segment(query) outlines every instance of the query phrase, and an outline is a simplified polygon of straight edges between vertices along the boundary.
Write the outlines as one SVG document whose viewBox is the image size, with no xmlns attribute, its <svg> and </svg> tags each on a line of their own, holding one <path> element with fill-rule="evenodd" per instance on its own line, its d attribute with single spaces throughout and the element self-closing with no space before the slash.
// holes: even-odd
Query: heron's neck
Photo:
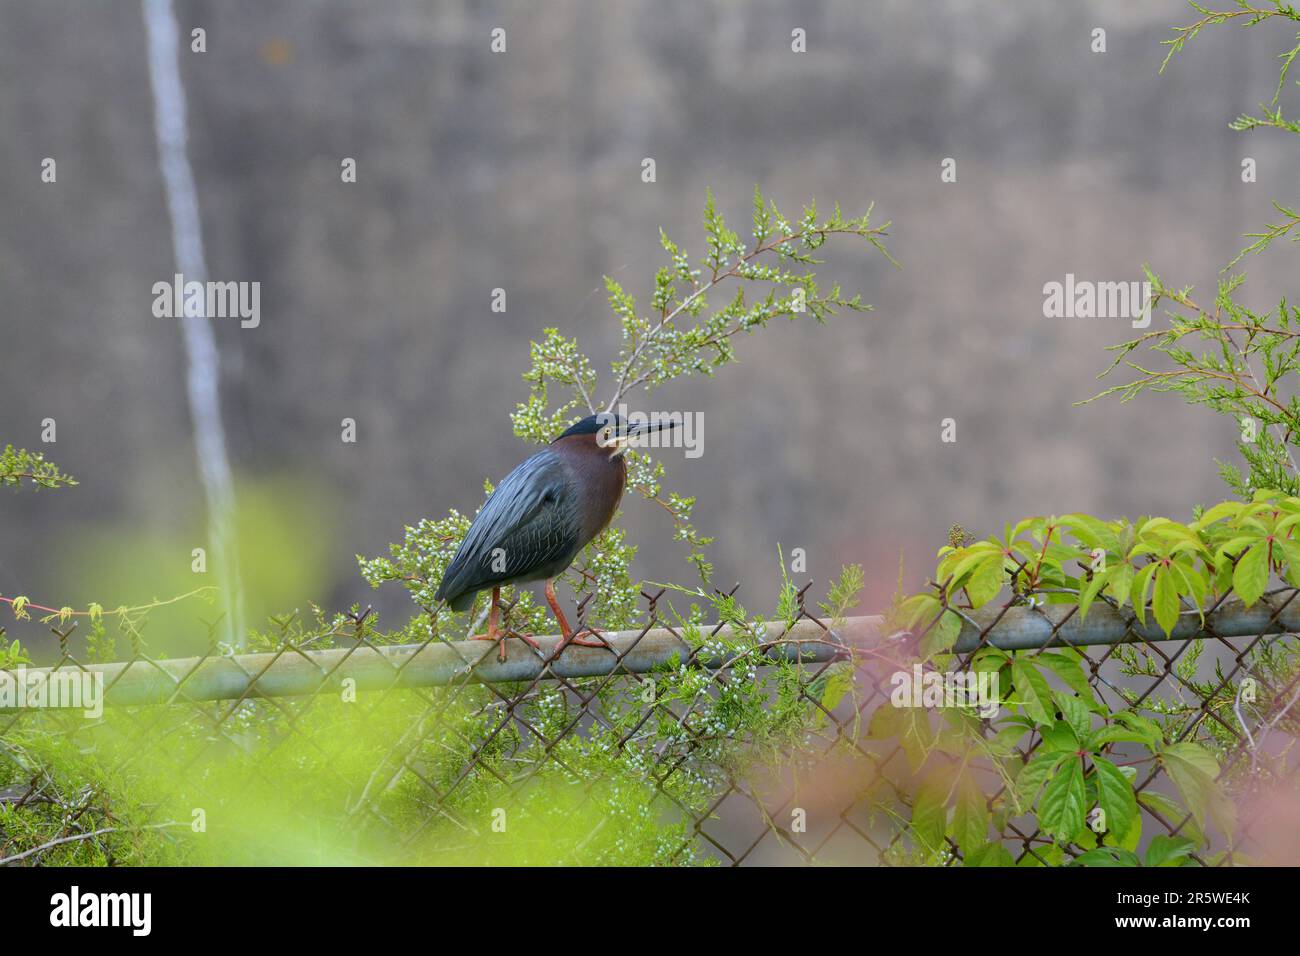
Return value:
<svg viewBox="0 0 1300 956">
<path fill-rule="evenodd" d="M 626 463 L 623 455 L 611 456 L 612 449 L 600 446 L 593 435 L 577 435 L 557 440 L 554 444 L 563 447 L 559 449 L 573 469 L 581 487 L 585 502 L 580 510 L 584 542 L 590 540 L 604 530 L 617 511 L 626 484 Z"/>
</svg>

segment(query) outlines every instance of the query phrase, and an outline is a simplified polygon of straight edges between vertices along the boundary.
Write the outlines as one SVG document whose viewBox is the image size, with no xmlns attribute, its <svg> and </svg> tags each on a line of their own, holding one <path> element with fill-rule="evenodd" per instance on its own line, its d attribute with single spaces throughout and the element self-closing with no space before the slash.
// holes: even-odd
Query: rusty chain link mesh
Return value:
<svg viewBox="0 0 1300 956">
<path fill-rule="evenodd" d="M 0 710 L 0 862 L 82 862 L 93 849 L 109 862 L 131 862 L 113 837 L 159 841 L 172 848 L 197 840 L 187 807 L 202 808 L 214 828 L 231 793 L 273 788 L 305 818 L 327 819 L 355 837 L 344 859 L 383 863 L 395 848 L 413 848 L 419 859 L 472 861 L 497 821 L 531 813 L 531 783 L 543 779 L 565 796 L 563 819 L 572 839 L 559 863 L 620 862 L 620 845 L 601 836 L 617 813 L 640 813 L 652 822 L 653 859 L 668 864 L 715 862 L 727 865 L 962 863 L 963 849 L 949 837 L 944 853 L 925 857 L 909 824 L 918 773 L 915 739 L 878 738 L 871 716 L 890 704 L 891 676 L 916 660 L 912 635 L 888 635 L 871 648 L 851 646 L 806 607 L 803 589 L 796 619 L 824 632 L 825 660 L 774 664 L 756 640 L 716 643 L 718 631 L 689 634 L 667 620 L 659 594 L 644 594 L 643 631 L 669 627 L 695 649 L 653 674 L 630 674 L 616 667 L 636 643 L 616 654 L 606 676 L 564 680 L 547 665 L 534 681 L 499 685 L 476 682 L 472 669 L 446 687 L 400 687 L 401 665 L 393 664 L 394 686 L 343 701 L 335 672 L 362 648 L 376 648 L 357 613 L 333 640 L 346 653 L 329 668 L 286 636 L 236 699 L 197 700 L 139 644 L 128 660 L 155 671 L 169 693 L 164 704 L 108 708 L 98 721 L 71 710 Z M 1208 629 L 1190 640 L 1146 641 L 1132 623 L 1109 644 L 1077 647 L 1088 684 L 1110 712 L 1133 710 L 1163 722 L 1169 742 L 1198 741 L 1219 757 L 1219 784 L 1237 805 L 1236 833 L 1231 845 L 1212 823 L 1201 829 L 1158 759 L 1132 761 L 1144 836 L 1197 834 L 1196 861 L 1218 866 L 1269 858 L 1268 837 L 1255 833 L 1270 804 L 1253 798 L 1281 787 L 1294 800 L 1298 779 L 1292 751 L 1300 726 L 1296 637 L 1278 630 L 1278 616 L 1297 596 L 1290 590 L 1271 594 L 1277 610 L 1259 635 L 1230 639 Z M 1007 792 L 1011 779 L 992 761 L 969 767 L 992 814 L 989 835 L 1019 863 L 1038 861 L 1051 842 L 1031 812 L 1015 813 Z M 287 657 L 310 662 L 322 678 L 315 694 L 260 697 L 258 679 Z M 1030 759 L 1043 740 L 1027 724 L 1002 768 Z M 924 712 L 929 760 L 944 762 L 940 713 Z M 982 622 L 966 617 L 983 647 L 996 638 L 1006 607 Z M 58 631 L 61 671 L 87 667 L 70 652 L 69 630 Z M 951 655 L 948 670 L 969 669 L 973 652 Z M 1106 755 L 1122 766 L 1129 758 L 1125 743 L 1115 743 Z M 285 784 L 285 767 L 301 769 L 302 791 Z M 610 796 L 638 785 L 632 808 Z M 770 721 L 754 733 L 752 715 L 759 709 Z M 1059 652 L 1064 621 L 1050 631 Z M 271 846 L 253 862 L 277 862 Z M 540 653 L 512 640 L 512 653 Z M 701 665 L 721 652 L 725 667 Z M 78 772 L 58 767 L 72 753 Z M 1255 680 L 1253 693 L 1241 694 L 1246 676 Z M 545 830 L 515 837 L 545 841 Z"/>
</svg>

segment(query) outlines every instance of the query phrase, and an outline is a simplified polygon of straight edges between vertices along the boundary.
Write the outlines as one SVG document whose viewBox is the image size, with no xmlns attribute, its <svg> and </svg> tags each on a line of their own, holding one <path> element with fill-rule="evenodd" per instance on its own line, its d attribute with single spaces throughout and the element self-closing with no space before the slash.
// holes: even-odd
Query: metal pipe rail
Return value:
<svg viewBox="0 0 1300 956">
<path fill-rule="evenodd" d="M 608 631 L 602 635 L 614 650 L 572 645 L 551 662 L 559 636 L 538 636 L 539 652 L 511 638 L 506 661 L 498 661 L 496 643 L 471 641 L 304 651 L 292 648 L 269 653 L 84 665 L 63 665 L 61 673 L 73 668 L 103 675 L 107 705 L 138 705 L 183 700 L 210 700 L 305 695 L 352 680 L 358 690 L 445 685 L 458 680 L 491 683 L 535 680 L 549 667 L 551 676 L 569 679 L 607 675 L 614 671 L 643 675 L 687 657 L 692 649 L 668 628 L 653 628 L 647 631 Z M 1084 622 L 1071 605 L 1049 605 L 1039 608 L 983 609 L 968 615 L 954 649 L 964 654 L 978 648 L 985 632 L 988 644 L 1008 651 L 1054 646 L 1089 646 L 1141 641 L 1184 640 L 1198 636 L 1239 637 L 1259 634 L 1300 632 L 1300 604 L 1291 593 L 1265 597 L 1249 609 L 1232 600 L 1208 615 L 1204 629 L 1196 612 L 1185 612 L 1168 639 L 1149 617 L 1144 627 L 1106 604 L 1095 604 Z M 799 620 L 787 631 L 779 621 L 766 625 L 764 654 L 770 659 L 827 662 L 882 645 L 881 616 L 848 617 L 831 633 L 814 620 Z M 695 660 L 712 669 L 725 667 L 734 656 L 701 654 Z M 49 675 L 54 668 L 28 668 L 28 675 L 37 670 Z"/>
</svg>

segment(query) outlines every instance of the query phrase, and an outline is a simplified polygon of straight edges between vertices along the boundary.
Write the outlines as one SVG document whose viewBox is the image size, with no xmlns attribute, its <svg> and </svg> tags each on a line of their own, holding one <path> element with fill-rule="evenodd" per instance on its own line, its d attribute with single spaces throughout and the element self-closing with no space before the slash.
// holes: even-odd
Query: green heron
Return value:
<svg viewBox="0 0 1300 956">
<path fill-rule="evenodd" d="M 500 641 L 500 659 L 505 661 L 505 637 L 499 632 L 499 596 L 503 586 L 545 580 L 545 597 L 560 627 L 562 639 L 556 653 L 571 643 L 600 647 L 577 639 L 557 601 L 553 581 L 612 520 L 624 491 L 626 476 L 625 452 L 636 437 L 676 424 L 671 419 L 629 424 L 613 413 L 598 413 L 578 421 L 544 449 L 524 460 L 500 483 L 478 513 L 447 568 L 435 596 L 456 611 L 468 611 L 479 591 L 492 588 L 487 632 L 473 639 Z M 536 647 L 527 635 L 518 635 Z"/>
</svg>

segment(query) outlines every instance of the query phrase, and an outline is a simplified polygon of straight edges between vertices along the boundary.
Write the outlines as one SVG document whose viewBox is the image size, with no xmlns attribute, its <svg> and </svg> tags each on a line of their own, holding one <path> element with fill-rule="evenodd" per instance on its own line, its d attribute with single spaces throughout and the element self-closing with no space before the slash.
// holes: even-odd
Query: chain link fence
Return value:
<svg viewBox="0 0 1300 956">
<path fill-rule="evenodd" d="M 665 592 L 645 593 L 641 629 L 592 635 L 556 656 L 557 637 L 509 638 L 504 661 L 494 643 L 432 639 L 421 645 L 383 645 L 366 626 L 369 610 L 342 617 L 328 635 L 298 640 L 287 623 L 266 652 L 163 660 L 137 644 L 127 661 L 90 664 L 72 654 L 72 630 L 54 625 L 63 655 L 48 669 L 27 671 L 27 685 L 102 681 L 103 714 L 62 707 L 13 707 L 0 710 L 0 862 L 8 864 L 190 862 L 234 862 L 466 862 L 961 865 L 972 844 L 968 822 L 948 821 L 948 803 L 976 792 L 986 837 L 1018 864 L 1067 862 L 1081 850 L 1073 845 L 1058 859 L 1032 808 L 1014 794 L 1016 771 L 1039 751 L 1050 728 L 1005 718 L 1023 708 L 1016 689 L 1003 688 L 1000 724 L 967 710 L 915 707 L 898 733 L 898 686 L 934 670 L 917 657 L 918 634 L 890 633 L 879 616 L 830 620 L 808 607 L 803 588 L 789 620 L 703 628 L 685 623 L 666 607 Z M 1074 606 L 1014 602 L 995 610 L 969 613 L 943 674 L 970 674 L 984 648 L 997 647 L 1030 664 L 1040 654 L 1077 660 L 1100 726 L 1127 712 L 1157 722 L 1168 744 L 1197 741 L 1217 758 L 1217 787 L 1232 804 L 1231 838 L 1220 813 L 1194 813 L 1170 764 L 1118 738 L 1101 750 L 1130 777 L 1142 823 L 1139 851 L 1159 835 L 1191 837 L 1190 859 L 1210 866 L 1274 860 L 1282 852 L 1268 819 L 1293 819 L 1298 785 L 1293 748 L 1300 730 L 1299 602 L 1291 589 L 1272 592 L 1249 610 L 1230 598 L 1183 616 L 1171 637 L 1100 601 L 1083 622 Z M 953 782 L 938 825 L 942 848 L 919 839 L 920 781 L 938 768 Z M 952 743 L 960 726 L 991 743 L 986 751 Z"/>
</svg>

